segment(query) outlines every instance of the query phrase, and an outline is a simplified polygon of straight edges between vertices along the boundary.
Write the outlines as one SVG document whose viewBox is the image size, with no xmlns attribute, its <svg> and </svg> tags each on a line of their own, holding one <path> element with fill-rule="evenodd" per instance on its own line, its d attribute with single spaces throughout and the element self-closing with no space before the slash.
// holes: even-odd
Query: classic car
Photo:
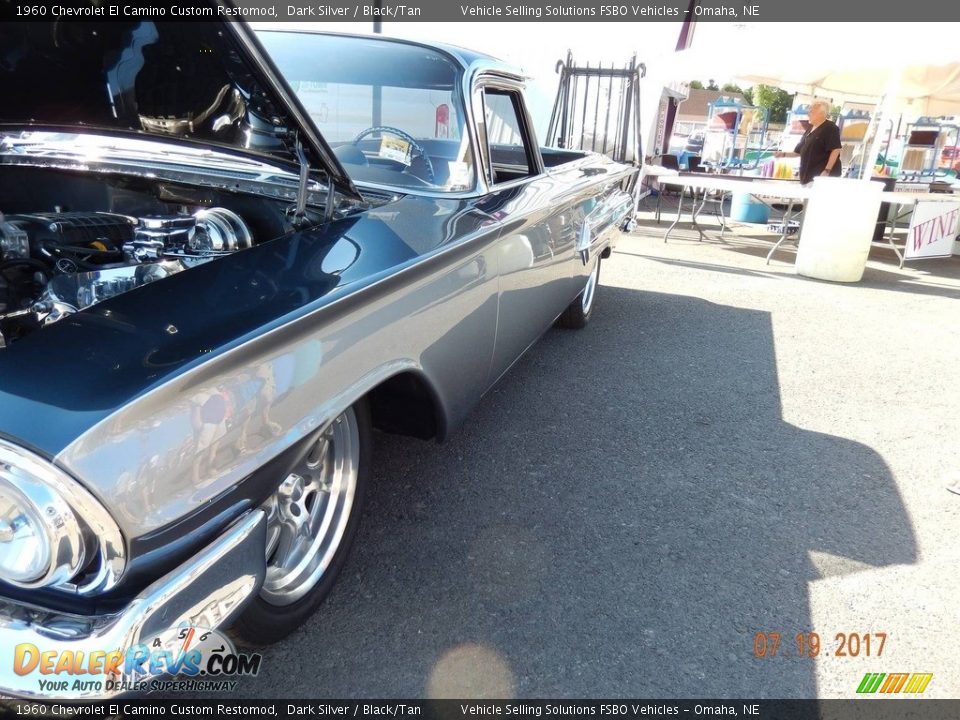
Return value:
<svg viewBox="0 0 960 720">
<path fill-rule="evenodd" d="M 178 626 L 222 629 L 253 646 L 277 641 L 301 626 L 331 589 L 357 531 L 370 466 L 372 430 L 442 441 L 534 341 L 552 326 L 583 327 L 594 309 L 601 262 L 632 217 L 634 170 L 596 154 L 538 147 L 519 71 L 489 57 L 458 48 L 363 36 L 254 30 L 243 23 L 147 21 L 96 23 L 75 20 L 0 25 L 0 212 L 0 687 L 0 694 L 43 697 L 35 673 L 12 669 L 17 646 L 92 654 L 127 648 Z M 61 697 L 105 696 L 111 692 L 69 686 Z"/>
</svg>

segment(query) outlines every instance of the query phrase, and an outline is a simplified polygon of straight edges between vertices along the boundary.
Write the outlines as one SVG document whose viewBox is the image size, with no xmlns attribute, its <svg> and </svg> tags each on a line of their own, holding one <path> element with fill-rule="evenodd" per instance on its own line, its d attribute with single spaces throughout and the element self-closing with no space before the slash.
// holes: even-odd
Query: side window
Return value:
<svg viewBox="0 0 960 720">
<path fill-rule="evenodd" d="M 500 89 L 486 88 L 483 95 L 486 133 L 490 160 L 493 176 L 492 181 L 497 184 L 533 175 L 536 171 L 528 135 L 524 126 L 521 101 L 517 93 Z"/>
</svg>

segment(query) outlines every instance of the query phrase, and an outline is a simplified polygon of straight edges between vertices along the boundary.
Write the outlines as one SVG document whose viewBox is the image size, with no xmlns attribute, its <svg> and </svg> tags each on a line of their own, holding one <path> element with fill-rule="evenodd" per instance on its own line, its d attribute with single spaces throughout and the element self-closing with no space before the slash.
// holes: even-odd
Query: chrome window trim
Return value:
<svg viewBox="0 0 960 720">
<path fill-rule="evenodd" d="M 487 187 L 487 192 L 496 192 L 532 182 L 547 175 L 531 118 L 524 96 L 525 84 L 516 77 L 485 68 L 478 71 L 473 78 L 471 96 L 471 108 L 478 119 L 474 124 L 479 136 L 481 124 L 483 128 L 483 139 L 478 137 L 476 144 L 482 157 L 482 176 Z M 494 183 L 487 136 L 483 94 L 489 88 L 510 93 L 518 97 L 521 113 L 518 117 L 527 146 L 528 159 L 532 166 L 527 176 L 500 183 Z"/>
</svg>

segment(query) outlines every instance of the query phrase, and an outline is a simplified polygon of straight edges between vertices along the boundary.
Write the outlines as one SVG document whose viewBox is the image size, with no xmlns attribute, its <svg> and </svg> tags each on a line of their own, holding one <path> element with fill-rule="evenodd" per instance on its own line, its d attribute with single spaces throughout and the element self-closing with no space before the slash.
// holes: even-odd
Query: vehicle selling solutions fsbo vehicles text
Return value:
<svg viewBox="0 0 960 720">
<path fill-rule="evenodd" d="M 680 16 L 680 11 L 676 8 L 659 5 L 601 5 L 593 7 L 586 7 L 555 5 L 537 6 L 515 5 L 500 6 L 476 4 L 470 5 L 460 4 L 461 15 L 472 18 L 517 17 L 530 17 L 534 18 L 551 17 L 663 17 Z"/>
</svg>

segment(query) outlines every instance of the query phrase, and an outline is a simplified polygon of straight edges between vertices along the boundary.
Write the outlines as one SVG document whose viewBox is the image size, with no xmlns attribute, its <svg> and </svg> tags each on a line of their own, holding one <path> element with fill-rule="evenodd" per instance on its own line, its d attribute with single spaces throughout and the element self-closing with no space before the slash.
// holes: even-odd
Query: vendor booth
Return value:
<svg viewBox="0 0 960 720">
<path fill-rule="evenodd" d="M 819 98 L 842 107 L 839 118 L 845 178 L 816 178 L 797 199 L 806 213 L 799 236 L 797 273 L 830 280 L 851 281 L 859 280 L 872 245 L 893 248 L 900 262 L 946 255 L 957 247 L 953 240 L 960 231 L 952 207 L 960 201 L 960 183 L 949 166 L 954 154 L 960 156 L 957 124 L 942 116 L 960 112 L 960 62 L 956 52 L 955 29 L 945 27 L 911 40 L 912 26 L 898 26 L 895 32 L 909 52 L 895 53 L 878 52 L 869 37 L 852 36 L 829 53 L 818 55 L 787 53 L 757 56 L 753 49 L 762 43 L 763 26 L 745 26 L 736 30 L 742 37 L 724 37 L 722 54 L 706 43 L 672 55 L 669 61 L 676 76 L 695 77 L 704 72 L 744 84 L 766 84 L 798 93 L 779 146 L 791 151 L 802 136 L 810 99 Z M 831 30 L 825 23 L 798 24 L 792 42 L 802 48 Z M 753 176 L 771 175 L 774 180 L 787 176 L 779 166 L 771 174 L 768 162 L 749 169 L 740 164 L 728 163 L 717 171 Z"/>
<path fill-rule="evenodd" d="M 899 170 L 899 176 L 910 177 L 918 181 L 935 179 L 939 172 L 944 149 L 948 146 L 950 139 L 956 140 L 958 128 L 953 118 L 936 118 L 923 116 L 908 125 Z"/>
<path fill-rule="evenodd" d="M 867 104 L 845 102 L 842 107 L 837 122 L 840 133 L 842 146 L 840 159 L 845 171 L 845 177 L 861 177 L 865 163 L 875 164 L 874 174 L 881 177 L 887 175 L 887 163 L 896 135 L 897 123 L 891 117 L 879 122 L 875 117 L 875 106 Z M 879 132 L 880 157 L 867 159 Z M 882 162 L 876 163 L 878 159 Z"/>
<path fill-rule="evenodd" d="M 809 102 L 814 98 L 804 96 L 798 93 L 794 97 L 793 107 L 788 114 L 786 123 L 779 142 L 779 150 L 792 151 L 810 127 L 809 118 Z"/>
<path fill-rule="evenodd" d="M 756 163 L 757 156 L 764 148 L 768 127 L 768 113 L 765 109 L 749 105 L 736 98 L 728 97 L 721 97 L 708 105 L 708 116 L 702 155 L 702 164 L 714 165 L 729 168 L 737 168 Z"/>
</svg>

